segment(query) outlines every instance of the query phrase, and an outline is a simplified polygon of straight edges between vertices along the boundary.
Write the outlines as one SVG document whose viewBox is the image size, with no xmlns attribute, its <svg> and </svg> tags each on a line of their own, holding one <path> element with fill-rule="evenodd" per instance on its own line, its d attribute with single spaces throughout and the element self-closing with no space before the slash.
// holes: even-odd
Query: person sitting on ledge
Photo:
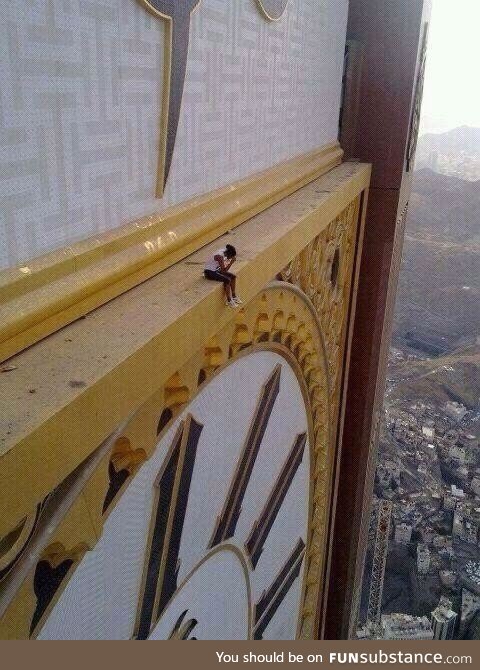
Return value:
<svg viewBox="0 0 480 670">
<path fill-rule="evenodd" d="M 225 248 L 216 251 L 212 258 L 205 264 L 204 273 L 205 278 L 209 280 L 223 282 L 226 299 L 226 304 L 232 308 L 237 308 L 242 302 L 240 298 L 236 295 L 236 275 L 228 271 L 236 260 L 236 249 L 228 243 Z"/>
</svg>

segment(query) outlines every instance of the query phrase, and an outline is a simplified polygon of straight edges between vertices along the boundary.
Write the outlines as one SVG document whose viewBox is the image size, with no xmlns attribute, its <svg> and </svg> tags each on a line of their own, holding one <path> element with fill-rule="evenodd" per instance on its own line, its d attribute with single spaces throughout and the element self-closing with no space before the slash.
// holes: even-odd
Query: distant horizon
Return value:
<svg viewBox="0 0 480 670">
<path fill-rule="evenodd" d="M 480 25 L 480 2 L 476 0 L 458 0 L 454 5 L 444 0 L 432 0 L 432 12 L 430 25 L 420 134 L 434 133 L 439 134 L 464 126 L 480 128 L 480 88 L 474 84 L 478 77 L 478 25 Z"/>
<path fill-rule="evenodd" d="M 420 133 L 420 137 L 427 135 L 440 135 L 449 133 L 462 128 L 466 128 L 478 130 L 480 131 L 480 124 L 478 125 L 460 124 L 462 125 L 455 126 L 446 130 L 440 131 L 434 131 L 424 130 L 424 128 L 421 128 Z"/>
</svg>

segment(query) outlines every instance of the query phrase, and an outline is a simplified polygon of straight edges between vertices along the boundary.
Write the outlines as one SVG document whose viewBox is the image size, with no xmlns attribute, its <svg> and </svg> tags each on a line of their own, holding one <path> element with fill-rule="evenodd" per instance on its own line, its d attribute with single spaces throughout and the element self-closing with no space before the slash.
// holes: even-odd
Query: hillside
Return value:
<svg viewBox="0 0 480 670">
<path fill-rule="evenodd" d="M 436 169 L 417 169 L 414 176 L 395 314 L 392 346 L 390 353 L 375 485 L 375 496 L 393 501 L 392 522 L 382 601 L 383 612 L 402 612 L 417 616 L 430 615 L 442 595 L 451 599 L 455 612 L 460 610 L 463 578 L 468 560 L 480 561 L 480 529 L 468 514 L 476 514 L 478 505 L 473 483 L 480 470 L 480 264 L 480 129 L 461 128 L 439 136 L 423 136 L 419 150 Z M 451 508 L 444 502 L 450 498 L 452 484 L 460 488 L 468 504 L 462 512 L 461 523 L 454 524 Z M 374 543 L 370 543 L 362 601 L 362 613 L 365 618 Z M 425 574 L 418 572 L 417 551 L 420 542 L 428 546 L 429 564 Z M 407 538 L 396 531 L 402 524 L 411 533 Z M 468 533 L 479 532 L 471 541 Z"/>
<path fill-rule="evenodd" d="M 428 167 L 447 175 L 456 176 L 466 180 L 477 181 L 480 177 L 480 128 L 475 128 L 465 126 L 440 134 L 427 134 L 420 137 L 418 144 L 415 164 L 417 169 Z"/>
<path fill-rule="evenodd" d="M 462 348 L 442 357 L 413 362 L 407 361 L 389 365 L 389 380 L 395 380 L 391 383 L 387 403 L 392 404 L 396 401 L 411 400 L 417 398 L 427 400 L 437 406 L 441 406 L 450 400 L 462 403 L 467 409 L 474 410 L 478 409 L 480 401 L 480 344 L 477 343 L 468 347 Z"/>
<path fill-rule="evenodd" d="M 433 337 L 444 338 L 444 346 L 440 347 L 441 352 L 445 352 L 457 346 L 465 338 L 475 337 L 479 333 L 480 315 L 480 182 L 470 182 L 424 169 L 415 173 L 409 213 L 394 325 L 394 343 L 399 346 L 411 346 L 413 337 L 416 342 Z M 435 353 L 428 348 L 424 352 L 429 354 Z"/>
<path fill-rule="evenodd" d="M 422 135 L 419 139 L 417 151 L 419 159 L 424 154 L 431 151 L 438 151 L 444 153 L 449 153 L 457 155 L 463 152 L 467 152 L 480 155 L 480 128 L 476 128 L 467 126 L 462 126 L 443 133 L 429 133 Z"/>
</svg>

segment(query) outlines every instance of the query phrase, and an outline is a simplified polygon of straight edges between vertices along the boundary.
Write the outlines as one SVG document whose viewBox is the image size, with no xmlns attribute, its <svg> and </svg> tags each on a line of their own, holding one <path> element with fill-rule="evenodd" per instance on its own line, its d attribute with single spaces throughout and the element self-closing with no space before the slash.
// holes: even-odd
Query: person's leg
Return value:
<svg viewBox="0 0 480 670">
<path fill-rule="evenodd" d="M 205 270 L 204 273 L 205 278 L 214 281 L 221 281 L 224 286 L 224 290 L 227 301 L 230 306 L 235 307 L 236 304 L 233 298 L 232 286 L 231 285 L 232 281 L 231 276 L 235 277 L 231 273 L 220 271 Z"/>
<path fill-rule="evenodd" d="M 204 273 L 205 278 L 212 281 L 215 281 L 224 283 L 226 278 L 223 274 L 217 271 L 207 270 L 205 270 Z"/>
<path fill-rule="evenodd" d="M 224 288 L 226 297 L 229 302 L 233 300 L 232 288 L 230 280 L 228 280 L 224 282 Z"/>
<path fill-rule="evenodd" d="M 217 271 L 218 275 L 221 276 L 224 284 L 224 289 L 226 297 L 229 302 L 233 300 L 232 283 L 232 274 L 228 272 L 224 271 Z"/>
<path fill-rule="evenodd" d="M 230 276 L 231 282 L 232 297 L 235 302 L 239 305 L 243 303 L 242 302 L 240 298 L 236 295 L 236 275 L 232 273 L 226 273 Z"/>
</svg>

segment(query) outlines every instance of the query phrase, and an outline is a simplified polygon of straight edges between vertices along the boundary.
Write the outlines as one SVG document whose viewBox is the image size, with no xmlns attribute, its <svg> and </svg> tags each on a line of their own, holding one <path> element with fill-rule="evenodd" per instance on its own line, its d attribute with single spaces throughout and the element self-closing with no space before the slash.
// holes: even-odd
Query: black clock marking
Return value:
<svg viewBox="0 0 480 670">
<path fill-rule="evenodd" d="M 66 559 L 57 566 L 53 566 L 46 560 L 41 560 L 37 565 L 34 576 L 33 586 L 37 602 L 31 623 L 30 632 L 31 635 L 50 603 L 74 562 L 74 559 Z"/>
<path fill-rule="evenodd" d="M 150 632 L 153 620 L 157 621 L 177 587 L 177 578 L 179 567 L 179 551 L 198 443 L 203 427 L 190 415 L 180 425 L 164 464 L 155 483 L 156 493 L 154 504 L 155 521 L 151 533 L 149 558 L 144 579 L 143 598 L 137 628 L 137 639 L 146 639 Z"/>
<path fill-rule="evenodd" d="M 102 512 L 105 513 L 126 481 L 130 477 L 130 472 L 126 469 L 122 469 L 117 472 L 112 462 L 110 462 L 108 468 L 109 480 L 110 484 L 104 501 Z"/>
<path fill-rule="evenodd" d="M 263 634 L 291 587 L 299 575 L 305 552 L 305 544 L 301 537 L 290 556 L 282 568 L 269 589 L 263 592 L 261 598 L 255 606 L 254 617 L 254 639 L 259 640 L 263 639 Z"/>
<path fill-rule="evenodd" d="M 272 489 L 267 501 L 259 518 L 254 524 L 245 545 L 247 552 L 250 557 L 253 567 L 255 568 L 262 553 L 264 544 L 266 540 L 302 460 L 306 443 L 307 436 L 304 432 L 303 434 L 298 435 L 277 479 Z"/>
<path fill-rule="evenodd" d="M 159 178 L 159 194 L 160 196 L 167 182 L 172 161 L 179 121 L 186 74 L 188 55 L 190 31 L 190 15 L 202 0 L 140 0 L 152 13 L 168 20 L 168 31 L 166 41 L 167 47 L 165 59 L 166 63 L 165 71 L 167 76 L 163 126 L 166 133 L 166 138 L 160 140 L 166 144 L 162 150 L 161 167 Z"/>
<path fill-rule="evenodd" d="M 208 546 L 212 548 L 233 536 L 239 519 L 246 490 L 275 402 L 280 390 L 280 381 L 282 365 L 278 364 L 263 387 L 255 413 L 249 429 L 246 441 L 230 486 L 229 492 L 221 514 L 217 519 L 215 528 Z"/>
<path fill-rule="evenodd" d="M 168 639 L 189 640 L 195 640 L 195 637 L 189 638 L 190 635 L 198 624 L 198 620 L 193 618 L 190 619 L 184 622 L 184 620 L 189 610 L 185 610 L 179 617 L 176 622 L 174 627 Z"/>
</svg>

